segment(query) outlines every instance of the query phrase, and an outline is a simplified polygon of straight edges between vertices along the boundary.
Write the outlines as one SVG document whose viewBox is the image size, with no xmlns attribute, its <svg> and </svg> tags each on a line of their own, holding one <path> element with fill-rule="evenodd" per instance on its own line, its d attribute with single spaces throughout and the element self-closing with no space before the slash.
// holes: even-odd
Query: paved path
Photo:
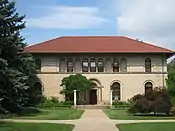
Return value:
<svg viewBox="0 0 175 131">
<path fill-rule="evenodd" d="M 102 110 L 86 110 L 79 121 L 78 120 L 73 131 L 119 131 L 113 122 L 106 116 Z"/>
<path fill-rule="evenodd" d="M 153 122 L 175 122 L 175 120 L 112 120 L 108 118 L 102 110 L 96 110 L 98 109 L 93 110 L 89 109 L 87 111 L 86 109 L 81 118 L 82 119 L 72 120 L 33 120 L 15 119 L 8 119 L 0 120 L 0 121 L 17 122 L 37 123 L 60 123 L 71 124 L 75 125 L 75 129 L 74 127 L 73 131 L 119 131 L 116 126 L 116 124 L 132 123 L 136 123 Z"/>
<path fill-rule="evenodd" d="M 86 110 L 85 111 L 81 117 L 81 119 L 73 120 L 33 120 L 15 119 L 5 119 L 1 121 L 13 122 L 17 122 L 38 123 L 60 123 L 71 124 L 75 125 L 75 129 L 74 127 L 73 131 L 119 131 L 115 125 L 117 124 L 111 121 L 113 120 L 111 120 L 106 116 L 102 110 L 96 110 L 98 109 L 93 110 L 90 109 Z"/>
</svg>

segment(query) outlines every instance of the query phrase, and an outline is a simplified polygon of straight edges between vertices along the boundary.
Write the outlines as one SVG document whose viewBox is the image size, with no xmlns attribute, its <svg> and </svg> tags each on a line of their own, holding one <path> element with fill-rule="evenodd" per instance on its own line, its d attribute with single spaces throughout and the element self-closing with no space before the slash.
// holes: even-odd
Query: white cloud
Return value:
<svg viewBox="0 0 175 131">
<path fill-rule="evenodd" d="M 162 46 L 173 49 L 175 49 L 175 36 L 174 38 L 175 30 L 175 16 L 174 12 L 175 6 L 175 1 L 173 0 L 119 0 L 118 4 L 119 8 L 119 10 L 118 8 L 119 14 L 117 18 L 119 33 L 119 35 L 130 36 L 128 37 L 136 38 Z"/>
<path fill-rule="evenodd" d="M 27 19 L 27 23 L 26 23 L 28 27 L 44 28 L 55 29 L 83 29 L 96 28 L 101 26 L 107 22 L 109 21 L 109 20 L 100 16 L 100 12 L 98 8 L 92 7 L 80 7 L 62 6 L 56 6 L 54 7 L 46 7 L 47 12 L 48 13 L 43 16 L 36 18 L 31 18 Z"/>
</svg>

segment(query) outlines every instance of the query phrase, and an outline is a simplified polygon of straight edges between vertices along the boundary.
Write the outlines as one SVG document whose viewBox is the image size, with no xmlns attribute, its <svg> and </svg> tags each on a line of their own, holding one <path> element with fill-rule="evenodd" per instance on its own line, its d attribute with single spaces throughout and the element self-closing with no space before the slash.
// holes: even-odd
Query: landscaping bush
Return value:
<svg viewBox="0 0 175 131">
<path fill-rule="evenodd" d="M 166 89 L 159 88 L 155 88 L 154 90 L 147 91 L 146 94 L 141 95 L 139 94 L 138 94 L 131 98 L 131 105 L 129 109 L 128 108 L 128 112 L 133 114 L 138 113 L 143 113 L 145 114 L 152 113 L 153 111 L 154 115 L 161 113 L 165 113 L 163 114 L 169 115 L 171 110 L 171 108 L 172 106 L 170 97 Z"/>
<path fill-rule="evenodd" d="M 128 109 L 130 107 L 130 103 L 125 101 L 115 101 L 111 104 L 115 107 L 113 108 L 120 109 Z"/>
<path fill-rule="evenodd" d="M 69 107 L 70 108 L 73 104 L 73 102 L 71 101 L 58 101 L 60 100 L 56 97 L 52 97 L 48 99 L 44 99 L 43 102 L 38 105 L 38 107 L 43 108 L 56 108 L 65 107 Z"/>
</svg>

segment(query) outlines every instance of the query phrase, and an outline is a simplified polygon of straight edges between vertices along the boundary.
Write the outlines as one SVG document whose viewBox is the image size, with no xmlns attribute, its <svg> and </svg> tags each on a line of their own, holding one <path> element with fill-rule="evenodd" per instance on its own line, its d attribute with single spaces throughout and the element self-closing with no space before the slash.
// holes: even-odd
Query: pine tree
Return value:
<svg viewBox="0 0 175 131">
<path fill-rule="evenodd" d="M 0 0 L 0 46 L 1 50 L 0 55 L 0 100 L 7 99 L 14 103 L 18 105 L 26 105 L 28 101 L 30 94 L 28 92 L 33 93 L 28 90 L 33 86 L 33 82 L 37 81 L 39 80 L 36 74 L 38 72 L 36 72 L 32 56 L 24 51 L 24 49 L 27 45 L 28 44 L 24 43 L 24 38 L 20 35 L 20 31 L 25 28 L 25 23 L 23 20 L 25 16 L 21 16 L 17 13 L 16 12 L 15 3 L 14 1 L 4 0 Z"/>
</svg>

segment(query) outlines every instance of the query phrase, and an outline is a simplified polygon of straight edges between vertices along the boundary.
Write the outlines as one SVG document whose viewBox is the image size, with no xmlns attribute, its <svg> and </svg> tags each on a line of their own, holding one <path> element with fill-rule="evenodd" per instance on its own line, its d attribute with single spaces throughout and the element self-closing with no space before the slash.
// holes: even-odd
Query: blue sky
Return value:
<svg viewBox="0 0 175 131">
<path fill-rule="evenodd" d="M 175 36 L 174 38 L 175 30 L 175 14 L 173 13 L 175 6 L 175 1 L 173 0 L 133 0 L 16 0 L 16 4 L 17 10 L 21 15 L 26 15 L 25 22 L 26 20 L 26 29 L 22 31 L 22 35 L 26 38 L 26 41 L 29 45 L 38 43 L 47 40 L 62 36 L 77 36 L 81 35 L 94 36 L 94 35 L 99 36 L 110 35 L 115 36 L 120 35 L 130 37 L 134 39 L 139 39 L 146 42 L 171 49 L 175 49 Z"/>
<path fill-rule="evenodd" d="M 90 36 L 95 35 L 117 35 L 117 24 L 115 15 L 110 12 L 110 11 L 112 7 L 107 6 L 107 0 L 51 0 L 17 0 L 17 9 L 20 14 L 25 14 L 26 16 L 25 21 L 26 19 L 26 28 L 27 29 L 23 30 L 22 34 L 26 39 L 26 40 L 29 44 L 33 44 L 57 37 L 64 36 L 69 36 L 86 35 Z M 41 26 L 37 25 L 39 24 L 44 24 Z M 67 24 L 62 24 L 63 22 L 66 23 L 67 21 Z M 91 18 L 90 19 L 92 20 L 85 20 L 87 19 Z M 46 17 L 50 17 L 50 19 L 48 18 Z M 52 16 L 50 15 L 55 14 Z M 66 16 L 61 16 L 64 15 Z"/>
</svg>

